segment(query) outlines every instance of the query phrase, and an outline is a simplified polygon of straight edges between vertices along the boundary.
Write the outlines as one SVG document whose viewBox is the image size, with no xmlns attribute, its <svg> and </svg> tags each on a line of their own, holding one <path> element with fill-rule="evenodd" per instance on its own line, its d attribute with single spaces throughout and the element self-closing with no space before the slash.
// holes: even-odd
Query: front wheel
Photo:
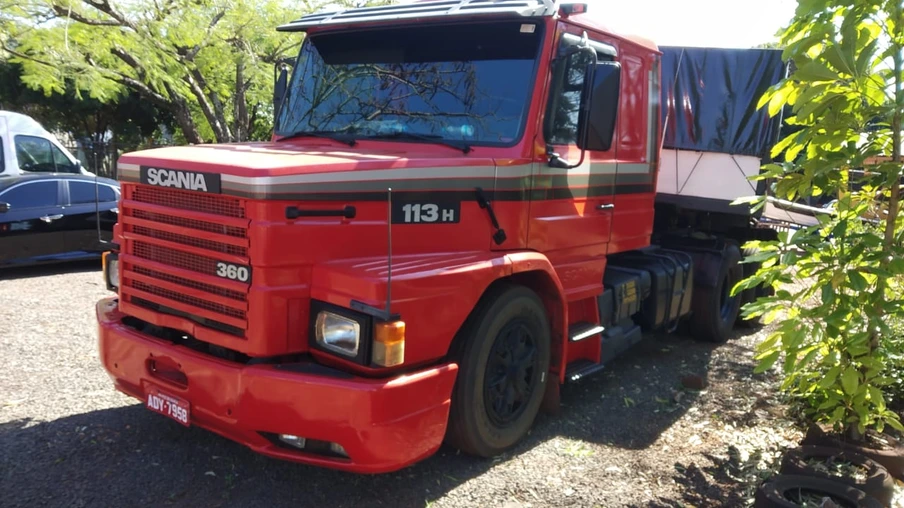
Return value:
<svg viewBox="0 0 904 508">
<path fill-rule="evenodd" d="M 458 379 L 453 391 L 446 442 L 469 454 L 485 457 L 498 455 L 521 440 L 533 424 L 543 398 L 550 359 L 550 326 L 543 304 L 532 290 L 520 286 L 507 286 L 492 290 L 481 302 L 464 330 L 462 347 L 453 353 L 459 365 Z"/>
</svg>

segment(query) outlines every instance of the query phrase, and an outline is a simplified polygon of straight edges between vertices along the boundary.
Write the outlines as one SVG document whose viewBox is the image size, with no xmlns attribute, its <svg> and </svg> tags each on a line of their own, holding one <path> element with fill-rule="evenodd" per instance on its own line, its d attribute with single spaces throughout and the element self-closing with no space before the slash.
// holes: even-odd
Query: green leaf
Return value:
<svg viewBox="0 0 904 508">
<path fill-rule="evenodd" d="M 904 432 L 904 426 L 897 417 L 897 415 L 893 415 L 886 418 L 885 422 L 890 426 L 896 430 L 900 432 Z"/>
<path fill-rule="evenodd" d="M 871 401 L 875 404 L 876 408 L 881 412 L 885 410 L 886 404 L 882 392 L 878 388 L 870 386 L 868 389 Z"/>
<path fill-rule="evenodd" d="M 843 370 L 841 381 L 843 390 L 846 394 L 851 395 L 855 394 L 857 392 L 859 385 L 859 372 L 854 368 L 849 366 Z"/>
<path fill-rule="evenodd" d="M 833 411 L 831 417 L 831 422 L 841 422 L 844 417 L 845 411 L 845 407 L 841 406 L 837 406 Z"/>
<path fill-rule="evenodd" d="M 781 109 L 788 102 L 788 97 L 794 88 L 785 83 L 785 85 L 776 90 L 769 101 L 768 112 L 769 116 L 776 116 Z"/>
<path fill-rule="evenodd" d="M 781 352 L 777 350 L 769 353 L 760 360 L 759 364 L 755 367 L 754 372 L 758 374 L 764 372 L 768 370 L 773 366 L 780 356 Z"/>
<path fill-rule="evenodd" d="M 838 74 L 830 69 L 826 64 L 816 60 L 812 60 L 799 67 L 792 78 L 805 82 L 833 81 L 839 78 Z"/>
<path fill-rule="evenodd" d="M 833 385 L 836 381 L 838 377 L 842 370 L 840 366 L 835 366 L 830 369 L 818 382 L 818 386 L 823 389 L 827 389 Z"/>
<path fill-rule="evenodd" d="M 856 291 L 861 292 L 866 290 L 869 285 L 866 279 L 857 271 L 850 271 L 848 275 L 852 288 Z"/>
</svg>

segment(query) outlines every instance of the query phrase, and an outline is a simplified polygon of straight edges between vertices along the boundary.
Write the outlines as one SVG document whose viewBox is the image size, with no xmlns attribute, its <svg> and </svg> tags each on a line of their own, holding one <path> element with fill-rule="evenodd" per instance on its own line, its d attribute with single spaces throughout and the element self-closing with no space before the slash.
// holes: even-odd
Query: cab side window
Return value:
<svg viewBox="0 0 904 508">
<path fill-rule="evenodd" d="M 56 166 L 52 149 L 54 148 L 50 141 L 46 139 L 38 137 L 21 135 L 15 136 L 15 144 L 16 154 L 20 168 L 25 171 L 40 172 L 52 172 L 56 171 Z"/>
<path fill-rule="evenodd" d="M 552 86 L 546 114 L 546 119 L 544 127 L 544 136 L 548 143 L 556 145 L 571 145 L 576 144 L 580 101 L 587 67 L 592 61 L 592 57 L 587 51 L 572 54 L 567 57 L 558 59 L 552 69 Z"/>
<path fill-rule="evenodd" d="M 5 170 L 5 166 L 4 145 L 4 141 L 3 137 L 0 137 L 0 173 L 3 173 Z"/>
</svg>

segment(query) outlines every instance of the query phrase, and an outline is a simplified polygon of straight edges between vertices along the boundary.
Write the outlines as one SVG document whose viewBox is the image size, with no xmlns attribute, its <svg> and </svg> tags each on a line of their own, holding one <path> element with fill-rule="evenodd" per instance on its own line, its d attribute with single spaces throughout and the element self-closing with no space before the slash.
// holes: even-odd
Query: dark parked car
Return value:
<svg viewBox="0 0 904 508">
<path fill-rule="evenodd" d="M 104 242 L 112 240 L 112 229 L 118 218 L 119 185 L 117 181 L 104 178 L 95 178 L 90 176 L 56 173 L 44 173 L 0 178 L 0 266 L 98 258 L 105 247 Z M 98 218 L 102 236 L 98 237 Z"/>
</svg>

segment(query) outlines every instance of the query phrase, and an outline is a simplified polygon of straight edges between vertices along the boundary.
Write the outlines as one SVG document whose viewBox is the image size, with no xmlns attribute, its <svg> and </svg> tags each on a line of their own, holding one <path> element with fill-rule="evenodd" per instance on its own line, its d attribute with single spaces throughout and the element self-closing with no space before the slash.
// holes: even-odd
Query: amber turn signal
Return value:
<svg viewBox="0 0 904 508">
<path fill-rule="evenodd" d="M 404 360 L 405 332 L 405 323 L 401 321 L 376 323 L 372 356 L 372 362 L 377 365 L 385 367 L 390 367 L 402 364 Z"/>
</svg>

